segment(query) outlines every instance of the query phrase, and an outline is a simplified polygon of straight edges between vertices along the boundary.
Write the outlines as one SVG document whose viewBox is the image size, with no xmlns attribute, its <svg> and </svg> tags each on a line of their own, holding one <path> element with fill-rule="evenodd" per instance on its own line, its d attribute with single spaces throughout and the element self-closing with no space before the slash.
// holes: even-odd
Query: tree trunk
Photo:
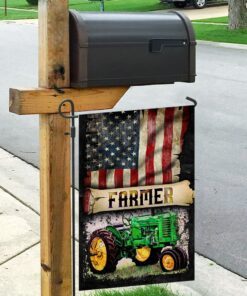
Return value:
<svg viewBox="0 0 247 296">
<path fill-rule="evenodd" d="M 247 0 L 229 0 L 229 29 L 233 30 L 236 29 L 243 28 L 247 28 Z"/>
</svg>

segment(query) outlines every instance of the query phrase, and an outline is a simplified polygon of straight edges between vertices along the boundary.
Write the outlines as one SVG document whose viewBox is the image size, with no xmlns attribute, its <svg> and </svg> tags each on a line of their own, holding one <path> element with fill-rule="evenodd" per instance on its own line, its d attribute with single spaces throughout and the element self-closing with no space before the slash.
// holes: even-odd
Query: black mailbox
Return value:
<svg viewBox="0 0 247 296">
<path fill-rule="evenodd" d="M 170 84 L 176 82 L 195 82 L 195 37 L 192 25 L 189 19 L 181 13 L 175 12 L 171 12 L 159 14 L 147 13 L 83 13 L 74 11 L 70 11 L 70 53 L 71 87 L 80 88 L 94 86 L 137 85 L 152 84 Z"/>
</svg>

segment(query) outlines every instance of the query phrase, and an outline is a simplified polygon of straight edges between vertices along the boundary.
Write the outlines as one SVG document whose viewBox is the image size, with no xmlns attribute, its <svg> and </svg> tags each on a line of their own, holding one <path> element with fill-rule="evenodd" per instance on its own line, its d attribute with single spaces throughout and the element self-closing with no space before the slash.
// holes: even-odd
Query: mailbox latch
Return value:
<svg viewBox="0 0 247 296">
<path fill-rule="evenodd" d="M 186 47 L 188 44 L 187 40 L 169 39 L 153 39 L 151 40 L 150 41 L 150 51 L 154 53 L 159 53 L 163 51 L 167 47 Z"/>
</svg>

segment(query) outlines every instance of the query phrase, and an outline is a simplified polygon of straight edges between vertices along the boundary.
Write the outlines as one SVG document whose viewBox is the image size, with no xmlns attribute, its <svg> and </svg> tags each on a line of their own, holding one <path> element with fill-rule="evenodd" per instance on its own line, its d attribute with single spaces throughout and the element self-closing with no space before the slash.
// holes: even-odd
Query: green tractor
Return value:
<svg viewBox="0 0 247 296">
<path fill-rule="evenodd" d="M 97 230 L 93 232 L 88 243 L 87 251 L 88 253 L 88 260 L 90 268 L 93 273 L 102 274 L 116 271 L 117 262 L 123 258 L 132 258 L 133 262 L 138 266 L 154 265 L 160 260 L 160 265 L 163 271 L 168 272 L 183 269 L 187 267 L 187 254 L 182 248 L 176 247 L 177 241 L 179 240 L 177 220 L 177 214 L 173 212 L 151 216 L 146 216 L 132 217 L 129 219 L 123 218 L 123 224 L 120 225 L 108 226 L 106 228 Z"/>
</svg>

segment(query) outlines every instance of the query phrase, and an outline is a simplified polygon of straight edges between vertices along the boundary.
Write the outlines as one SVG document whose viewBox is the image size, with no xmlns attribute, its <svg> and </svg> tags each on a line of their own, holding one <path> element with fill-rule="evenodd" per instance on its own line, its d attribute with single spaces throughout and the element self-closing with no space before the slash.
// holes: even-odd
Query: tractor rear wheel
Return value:
<svg viewBox="0 0 247 296">
<path fill-rule="evenodd" d="M 140 248 L 136 249 L 136 253 L 135 257 L 132 258 L 133 262 L 138 266 L 143 266 L 156 264 L 158 262 L 159 258 L 159 254 L 160 250 L 156 249 L 153 249 L 145 246 L 145 247 Z"/>
<path fill-rule="evenodd" d="M 117 255 L 118 253 L 116 244 L 112 233 L 104 229 L 100 229 L 93 232 L 88 243 L 87 247 L 89 267 L 93 273 L 102 274 L 116 271 L 117 259 Z"/>
<path fill-rule="evenodd" d="M 160 265 L 163 271 L 165 272 L 169 272 L 174 271 L 178 269 L 179 269 L 180 262 L 180 258 L 177 252 L 172 249 L 166 249 L 161 253 L 160 260 Z"/>
</svg>

